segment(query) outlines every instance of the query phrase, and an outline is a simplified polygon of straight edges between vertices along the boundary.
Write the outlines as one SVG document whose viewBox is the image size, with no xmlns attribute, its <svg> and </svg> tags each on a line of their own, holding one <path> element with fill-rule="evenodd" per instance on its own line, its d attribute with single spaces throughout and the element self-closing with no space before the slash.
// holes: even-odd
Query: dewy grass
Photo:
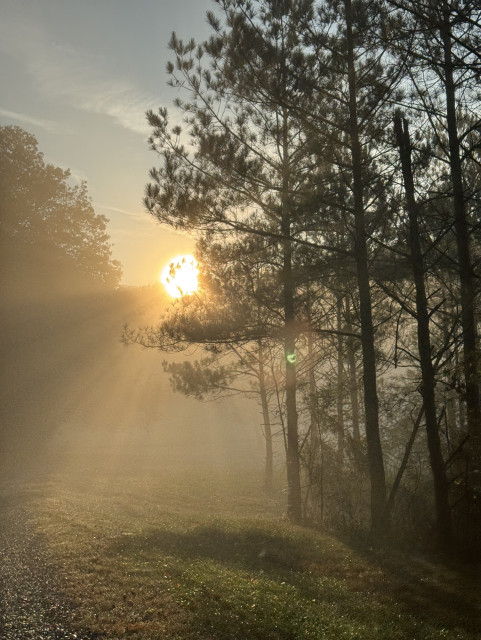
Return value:
<svg viewBox="0 0 481 640">
<path fill-rule="evenodd" d="M 109 482 L 97 482 L 95 492 L 58 481 L 33 492 L 30 499 L 31 519 L 44 536 L 72 609 L 73 622 L 79 630 L 96 632 L 105 638 L 203 640 L 347 639 L 372 640 L 472 640 L 481 637 L 479 584 L 472 574 L 404 556 L 356 552 L 337 540 L 319 532 L 291 525 L 279 517 L 279 503 L 263 497 L 253 482 L 244 486 L 237 481 L 215 478 L 205 481 L 195 477 L 151 483 L 144 480 L 118 481 L 114 493 Z"/>
</svg>

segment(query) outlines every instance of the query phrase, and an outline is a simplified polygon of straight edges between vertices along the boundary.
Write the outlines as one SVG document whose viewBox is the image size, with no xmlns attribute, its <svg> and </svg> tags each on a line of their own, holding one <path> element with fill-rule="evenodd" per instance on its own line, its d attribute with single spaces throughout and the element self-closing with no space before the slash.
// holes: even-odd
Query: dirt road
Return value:
<svg viewBox="0 0 481 640">
<path fill-rule="evenodd" d="M 19 495 L 0 496 L 0 640 L 95 640 L 100 640 L 100 636 L 87 633 L 75 632 L 69 628 L 69 607 L 62 595 L 55 568 L 47 557 L 43 540 L 29 525 L 28 507 Z"/>
</svg>

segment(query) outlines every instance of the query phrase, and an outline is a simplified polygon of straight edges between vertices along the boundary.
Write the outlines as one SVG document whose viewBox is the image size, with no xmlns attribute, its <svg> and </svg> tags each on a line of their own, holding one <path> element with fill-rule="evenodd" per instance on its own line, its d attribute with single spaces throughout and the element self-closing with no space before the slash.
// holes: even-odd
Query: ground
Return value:
<svg viewBox="0 0 481 640">
<path fill-rule="evenodd" d="M 283 517 L 283 493 L 267 497 L 259 487 L 259 478 L 245 479 L 240 472 L 198 473 L 151 476 L 87 476 L 76 480 L 52 475 L 39 481 L 6 485 L 1 493 L 2 521 L 0 559 L 2 567 L 1 640 L 105 639 L 154 640 L 295 640 L 299 638 L 347 640 L 474 640 L 481 637 L 480 566 L 448 565 L 390 550 L 378 551 L 361 547 L 355 548 L 318 530 L 290 525 Z"/>
</svg>

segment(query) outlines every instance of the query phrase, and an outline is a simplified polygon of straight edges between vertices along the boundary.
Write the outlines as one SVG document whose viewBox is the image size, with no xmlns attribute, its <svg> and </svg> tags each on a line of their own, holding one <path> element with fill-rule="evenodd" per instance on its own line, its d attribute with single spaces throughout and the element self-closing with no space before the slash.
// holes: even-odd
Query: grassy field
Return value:
<svg viewBox="0 0 481 640">
<path fill-rule="evenodd" d="M 282 518 L 282 499 L 269 499 L 259 491 L 257 480 L 245 481 L 234 475 L 189 476 L 152 479 L 86 478 L 78 485 L 59 479 L 24 488 L 31 522 L 44 538 L 73 611 L 73 626 L 110 639 L 225 640 L 317 639 L 321 640 L 424 640 L 481 638 L 481 597 L 475 568 L 448 567 L 404 555 L 354 550 L 334 538 L 314 530 L 291 525 Z"/>
</svg>

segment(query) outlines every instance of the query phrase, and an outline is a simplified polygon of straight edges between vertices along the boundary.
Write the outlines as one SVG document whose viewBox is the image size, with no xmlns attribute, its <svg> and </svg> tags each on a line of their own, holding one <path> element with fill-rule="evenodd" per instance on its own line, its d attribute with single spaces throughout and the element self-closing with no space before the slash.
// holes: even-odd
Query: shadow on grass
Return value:
<svg viewBox="0 0 481 640">
<path fill-rule="evenodd" d="M 361 558 L 386 576 L 384 589 L 379 590 L 380 595 L 402 603 L 406 610 L 423 619 L 430 619 L 439 622 L 448 627 L 457 627 L 474 634 L 476 638 L 481 638 L 481 565 L 471 566 L 454 562 L 450 563 L 446 559 L 430 560 L 417 556 L 411 556 L 406 553 L 383 551 L 368 551 L 355 545 L 354 548 Z"/>
<path fill-rule="evenodd" d="M 371 600 L 365 600 L 364 593 L 381 606 L 394 607 L 398 602 L 406 614 L 435 625 L 461 629 L 471 633 L 481 632 L 481 602 L 476 602 L 476 580 L 472 579 L 468 585 L 463 581 L 466 576 L 452 572 L 448 575 L 439 567 L 406 556 L 383 554 L 352 552 L 336 543 L 332 549 L 329 543 L 315 549 L 305 536 L 300 536 L 299 541 L 258 528 L 230 531 L 218 526 L 205 526 L 183 532 L 155 529 L 139 535 L 124 536 L 109 547 L 108 553 L 134 558 L 141 556 L 148 559 L 158 554 L 176 557 L 184 561 L 210 560 L 230 569 L 263 574 L 270 579 L 294 586 L 300 595 L 310 601 L 314 599 L 336 604 L 343 607 L 346 614 L 359 619 L 364 617 L 363 611 Z"/>
<path fill-rule="evenodd" d="M 297 545 L 284 536 L 275 536 L 263 530 L 253 529 L 242 531 L 227 531 L 219 526 L 207 526 L 184 532 L 153 530 L 141 535 L 125 535 L 109 549 L 114 553 L 128 554 L 147 553 L 158 551 L 166 555 L 176 556 L 185 560 L 208 559 L 233 568 L 250 571 L 262 571 L 274 577 L 284 577 L 288 574 L 305 572 L 307 559 L 301 545 Z"/>
</svg>

